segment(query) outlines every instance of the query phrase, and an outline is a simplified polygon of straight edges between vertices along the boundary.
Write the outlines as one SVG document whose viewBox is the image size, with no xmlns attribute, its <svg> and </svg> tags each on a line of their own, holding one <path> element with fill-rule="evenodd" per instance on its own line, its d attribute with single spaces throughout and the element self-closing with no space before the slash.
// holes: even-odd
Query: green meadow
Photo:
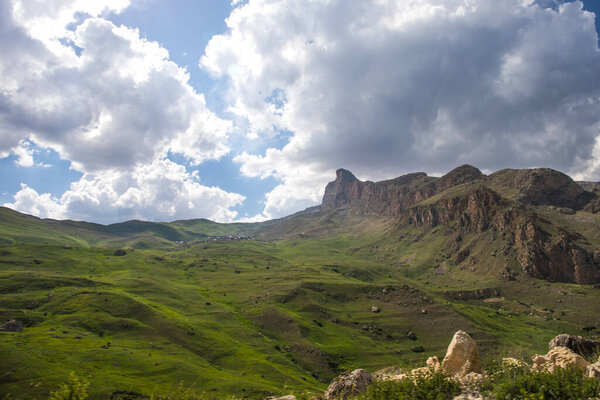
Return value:
<svg viewBox="0 0 600 400">
<path fill-rule="evenodd" d="M 547 342 L 558 333 L 598 335 L 598 287 L 553 283 L 520 275 L 516 282 L 499 278 L 504 264 L 490 254 L 504 245 L 491 236 L 472 251 L 483 260 L 471 268 L 456 267 L 443 247 L 449 233 L 439 229 L 427 231 L 394 225 L 384 218 L 358 215 L 348 210 L 315 211 L 282 220 L 259 224 L 218 224 L 204 220 L 157 224 L 136 221 L 108 226 L 75 222 L 42 220 L 0 208 L 0 323 L 13 319 L 23 322 L 23 332 L 0 332 L 0 398 L 43 399 L 67 380 L 71 372 L 90 382 L 90 399 L 140 398 L 175 391 L 180 384 L 205 398 L 262 398 L 273 394 L 307 396 L 321 392 L 338 373 L 360 367 L 372 371 L 392 365 L 419 366 L 431 355 L 443 356 L 454 331 L 461 329 L 474 335 L 484 359 L 508 354 L 524 358 L 547 351 Z M 494 288 L 499 294 L 492 299 L 454 300 L 448 291 Z M 125 249 L 125 255 L 115 256 L 116 249 Z M 443 262 L 445 273 L 438 273 Z"/>
</svg>

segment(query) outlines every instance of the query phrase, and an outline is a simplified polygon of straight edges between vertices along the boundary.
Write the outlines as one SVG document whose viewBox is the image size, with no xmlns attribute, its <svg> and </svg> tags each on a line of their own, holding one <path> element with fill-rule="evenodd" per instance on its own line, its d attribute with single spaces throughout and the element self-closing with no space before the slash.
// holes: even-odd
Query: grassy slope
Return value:
<svg viewBox="0 0 600 400">
<path fill-rule="evenodd" d="M 394 364 L 421 365 L 428 355 L 442 356 L 453 332 L 461 328 L 473 334 L 485 355 L 516 353 L 522 355 L 545 351 L 549 338 L 563 332 L 582 334 L 582 328 L 596 324 L 600 316 L 597 304 L 599 288 L 538 281 L 520 274 L 516 283 L 500 280 L 499 271 L 513 259 L 490 255 L 503 249 L 504 243 L 489 232 L 482 237 L 464 237 L 465 245 L 473 241 L 472 262 L 454 265 L 443 248 L 449 234 L 441 229 L 426 231 L 392 225 L 384 219 L 362 217 L 346 210 L 300 215 L 286 223 L 267 226 L 234 224 L 225 226 L 201 220 L 166 224 L 129 223 L 106 227 L 82 223 L 43 221 L 1 210 L 4 244 L 0 246 L 0 320 L 16 318 L 30 325 L 21 333 L 0 333 L 0 397 L 9 392 L 15 398 L 42 398 L 72 371 L 92 378 L 92 398 L 108 398 L 113 391 L 133 391 L 148 395 L 156 389 L 169 390 L 181 381 L 212 397 L 234 396 L 264 397 L 266 393 L 315 392 L 323 389 L 340 370 L 361 367 L 371 370 Z M 502 298 L 490 303 L 483 300 L 455 301 L 443 296 L 446 290 L 498 287 Z M 589 214 L 579 213 L 573 216 L 560 216 L 560 223 L 576 226 L 580 232 L 588 232 L 591 247 L 598 242 Z M 204 236 L 257 232 L 260 237 L 274 241 L 215 241 Z M 114 249 L 99 246 L 133 244 L 146 244 L 122 257 L 113 256 Z M 446 261 L 448 272 L 438 275 L 433 270 Z M 412 329 L 419 339 L 413 342 L 405 336 Z M 413 346 L 424 346 L 425 353 L 411 352 Z M 372 305 L 382 308 L 380 313 L 369 312 Z M 186 240 L 187 245 L 175 244 L 169 240 Z M 72 249 L 61 248 L 62 243 L 74 245 Z"/>
</svg>

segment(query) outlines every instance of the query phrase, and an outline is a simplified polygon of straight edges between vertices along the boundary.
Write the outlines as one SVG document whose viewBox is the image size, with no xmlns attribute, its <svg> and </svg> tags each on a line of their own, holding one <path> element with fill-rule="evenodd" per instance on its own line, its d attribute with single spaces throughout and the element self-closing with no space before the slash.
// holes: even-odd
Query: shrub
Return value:
<svg viewBox="0 0 600 400">
<path fill-rule="evenodd" d="M 567 369 L 558 368 L 553 372 L 543 372 L 535 373 L 525 369 L 513 369 L 507 373 L 501 373 L 496 376 L 492 377 L 492 385 L 490 392 L 497 400 L 511 400 L 515 399 L 532 400 L 557 399 L 566 400 L 583 400 L 596 398 L 600 396 L 600 381 L 595 379 L 586 377 L 583 371 L 571 368 Z"/>
<path fill-rule="evenodd" d="M 88 391 L 89 381 L 80 381 L 74 372 L 71 372 L 67 382 L 61 386 L 59 390 L 50 393 L 49 400 L 83 400 L 88 398 Z"/>
<path fill-rule="evenodd" d="M 385 381 L 376 383 L 370 386 L 367 391 L 357 398 L 361 400 L 387 400 L 391 399 L 398 400 L 444 400 L 451 399 L 460 393 L 460 387 L 458 383 L 450 379 L 440 372 L 427 375 L 414 376 L 414 381 L 409 378 L 395 381 Z"/>
</svg>

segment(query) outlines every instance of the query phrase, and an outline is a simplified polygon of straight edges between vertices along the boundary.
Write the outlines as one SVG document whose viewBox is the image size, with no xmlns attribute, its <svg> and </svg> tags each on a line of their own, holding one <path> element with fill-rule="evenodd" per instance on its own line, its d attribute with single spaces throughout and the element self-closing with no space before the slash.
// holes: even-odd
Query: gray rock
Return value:
<svg viewBox="0 0 600 400">
<path fill-rule="evenodd" d="M 570 335 L 566 334 L 561 334 L 552 339 L 549 344 L 549 350 L 551 350 L 558 346 L 567 348 L 580 355 L 584 357 L 589 357 L 595 355 L 600 352 L 600 342 L 579 336 Z"/>
<path fill-rule="evenodd" d="M 11 332 L 22 332 L 23 330 L 23 325 L 22 323 L 18 321 L 13 319 L 13 320 L 8 321 L 0 325 L 0 331 Z"/>
<path fill-rule="evenodd" d="M 344 400 L 352 396 L 366 391 L 368 386 L 373 382 L 372 375 L 363 369 L 358 369 L 351 372 L 348 372 L 341 375 L 333 380 L 324 394 L 323 398 L 326 400 Z"/>
</svg>

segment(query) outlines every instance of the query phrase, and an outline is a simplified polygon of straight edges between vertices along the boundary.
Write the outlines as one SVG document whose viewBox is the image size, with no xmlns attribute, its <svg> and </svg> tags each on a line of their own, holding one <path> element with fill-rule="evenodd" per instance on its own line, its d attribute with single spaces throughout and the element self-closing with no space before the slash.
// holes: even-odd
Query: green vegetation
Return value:
<svg viewBox="0 0 600 400">
<path fill-rule="evenodd" d="M 395 381 L 385 381 L 376 383 L 370 386 L 368 390 L 363 394 L 358 396 L 358 400 L 388 400 L 392 399 L 397 400 L 450 400 L 460 393 L 460 386 L 458 382 L 447 378 L 442 372 L 436 372 L 429 375 L 418 375 L 412 379 L 406 379 Z"/>
<path fill-rule="evenodd" d="M 179 392 L 181 398 L 255 398 L 293 393 L 300 397 L 322 392 L 338 373 L 360 367 L 372 371 L 392 365 L 407 367 L 422 365 L 428 356 L 442 356 L 454 332 L 461 329 L 472 334 L 486 358 L 513 353 L 527 357 L 534 353 L 546 353 L 548 340 L 560 333 L 595 335 L 599 330 L 598 287 L 540 281 L 521 274 L 516 281 L 505 281 L 499 274 L 508 262 L 502 254 L 515 254 L 492 232 L 462 237 L 461 247 L 470 246 L 471 257 L 479 263 L 456 265 L 447 248 L 452 231 L 442 227 L 426 230 L 392 224 L 388 219 L 358 214 L 346 209 L 305 213 L 285 220 L 259 224 L 217 224 L 203 220 L 153 224 L 136 221 L 106 227 L 70 221 L 46 221 L 0 208 L 0 324 L 13 318 L 25 324 L 23 332 L 0 332 L 0 398 L 10 395 L 12 399 L 45 399 L 67 381 L 72 371 L 89 380 L 89 399 L 167 397 Z M 494 287 L 500 293 L 496 298 L 455 300 L 447 292 Z M 115 249 L 126 249 L 125 256 L 115 256 Z M 562 217 L 568 225 L 572 215 Z M 435 272 L 444 263 L 444 273 Z M 382 312 L 370 312 L 373 305 Z"/>
<path fill-rule="evenodd" d="M 496 400 L 548 400 L 552 399 L 569 400 L 579 400 L 596 399 L 600 394 L 600 380 L 586 377 L 583 371 L 575 369 L 557 369 L 553 372 L 544 372 L 534 373 L 527 367 L 510 367 L 497 365 L 495 372 L 478 384 L 472 384 L 465 390 L 482 395 L 485 399 Z M 449 400 L 453 398 L 464 390 L 458 382 L 449 378 L 439 371 L 435 373 L 418 375 L 414 379 L 408 379 L 378 382 L 370 386 L 366 392 L 355 397 L 358 400 Z"/>
<path fill-rule="evenodd" d="M 88 391 L 89 381 L 80 381 L 73 371 L 69 377 L 68 382 L 63 385 L 58 391 L 54 391 L 50 393 L 49 400 L 85 400 L 88 396 Z"/>
<path fill-rule="evenodd" d="M 600 380 L 586 377 L 583 371 L 575 369 L 567 369 L 557 368 L 553 373 L 547 372 L 533 373 L 527 368 L 517 368 L 508 371 L 496 374 L 488 384 L 487 392 L 497 400 L 512 399 L 537 400 L 551 399 L 576 400 L 596 399 L 600 394 Z"/>
</svg>

